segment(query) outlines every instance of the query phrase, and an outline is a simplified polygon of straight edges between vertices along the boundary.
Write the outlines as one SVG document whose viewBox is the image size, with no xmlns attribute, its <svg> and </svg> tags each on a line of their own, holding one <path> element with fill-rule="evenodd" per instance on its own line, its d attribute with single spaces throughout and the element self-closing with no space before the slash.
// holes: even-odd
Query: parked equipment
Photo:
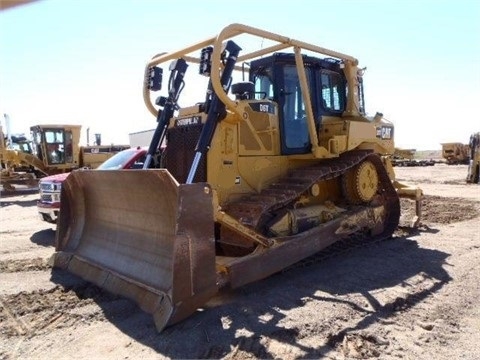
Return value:
<svg viewBox="0 0 480 360">
<path fill-rule="evenodd" d="M 469 145 L 457 142 L 452 142 L 450 143 L 442 143 L 442 155 L 448 165 L 469 164 Z"/>
<path fill-rule="evenodd" d="M 416 149 L 405 149 L 395 148 L 392 157 L 392 165 L 402 167 L 407 166 L 405 167 L 422 166 L 434 166 L 436 162 L 432 159 L 415 159 Z"/>
<path fill-rule="evenodd" d="M 147 108 L 158 120 L 143 170 L 115 171 L 74 171 L 63 184 L 60 217 L 57 226 L 55 264 L 108 290 L 134 299 L 145 311 L 153 314 L 158 331 L 189 316 L 210 299 L 221 287 L 235 288 L 266 277 L 311 255 L 339 240 L 362 236 L 365 240 L 389 238 L 398 225 L 400 214 L 399 196 L 414 199 L 420 215 L 421 190 L 395 182 L 390 157 L 394 150 L 394 125 L 378 113 L 372 118 L 365 115 L 362 71 L 354 57 L 252 27 L 233 23 L 223 29 L 218 35 L 171 53 L 156 56 L 147 65 L 145 73 L 144 97 Z M 193 64 L 199 64 L 199 73 L 209 80 L 202 100 L 192 106 L 180 107 L 179 96 L 186 83 L 186 71 Z M 171 61 L 167 96 L 155 100 L 160 110 L 151 101 L 150 92 L 161 89 L 162 69 L 158 66 Z M 149 160 L 164 138 L 167 142 L 162 157 L 162 170 L 147 170 Z M 243 54 L 239 42 L 248 38 L 261 48 Z"/>
<path fill-rule="evenodd" d="M 35 125 L 30 128 L 31 134 L 31 140 L 25 139 L 22 143 L 15 146 L 10 145 L 12 136 L 5 136 L 0 128 L 0 159 L 2 167 L 1 185 L 7 190 L 15 190 L 15 184 L 24 184 L 36 186 L 39 178 L 49 175 L 68 172 L 74 169 L 85 167 L 94 168 L 119 151 L 129 148 L 129 145 L 107 145 L 83 146 L 79 145 L 81 125 Z M 8 114 L 4 118 L 8 120 Z"/>
<path fill-rule="evenodd" d="M 6 129 L 6 134 L 4 133 L 1 124 L 0 127 L 0 184 L 5 188 L 12 191 L 14 188 L 13 183 L 20 183 L 35 186 L 36 182 L 35 175 L 31 173 L 31 166 L 22 161 L 23 158 L 28 158 L 32 156 L 32 147 L 31 142 L 26 138 L 24 134 L 11 134 L 9 127 L 9 118 L 7 114 L 4 114 Z"/>
<path fill-rule="evenodd" d="M 466 182 L 471 183 L 480 184 L 480 131 L 471 135 L 469 145 L 470 154 L 470 158 L 467 177 Z"/>
</svg>

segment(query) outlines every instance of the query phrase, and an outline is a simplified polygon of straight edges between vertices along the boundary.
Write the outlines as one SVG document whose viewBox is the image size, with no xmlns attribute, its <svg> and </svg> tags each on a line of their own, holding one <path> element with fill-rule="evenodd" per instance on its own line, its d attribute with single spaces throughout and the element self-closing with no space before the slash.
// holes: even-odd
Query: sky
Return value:
<svg viewBox="0 0 480 360">
<path fill-rule="evenodd" d="M 241 23 L 341 52 L 358 58 L 360 67 L 365 67 L 364 84 L 367 114 L 372 115 L 379 111 L 395 125 L 395 147 L 423 150 L 439 150 L 443 142 L 468 142 L 471 133 L 480 131 L 480 115 L 476 107 L 480 102 L 480 0 L 403 0 L 399 1 L 379 0 L 303 0 L 291 1 L 273 0 L 230 2 L 215 0 L 193 1 L 127 0 L 40 0 L 33 3 L 0 11 L 0 113 L 9 115 L 11 132 L 28 134 L 30 126 L 38 124 L 82 124 L 82 144 L 86 144 L 86 129 L 90 128 L 90 134 L 102 133 L 102 144 L 128 144 L 128 134 L 155 128 L 157 120 L 146 110 L 142 95 L 143 73 L 148 60 L 160 52 L 170 52 L 214 36 L 230 23 Z M 180 106 L 187 106 L 201 100 L 181 97 Z M 204 89 L 199 88 L 200 99 L 204 99 Z M 250 46 L 260 47 L 260 43 Z"/>
</svg>

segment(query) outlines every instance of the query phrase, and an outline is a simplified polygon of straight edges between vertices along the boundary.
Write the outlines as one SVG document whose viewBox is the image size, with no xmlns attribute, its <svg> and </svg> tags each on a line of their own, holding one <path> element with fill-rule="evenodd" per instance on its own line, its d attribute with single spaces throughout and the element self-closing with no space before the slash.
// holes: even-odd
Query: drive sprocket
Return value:
<svg viewBox="0 0 480 360">
<path fill-rule="evenodd" d="M 379 179 L 377 171 L 373 163 L 369 160 L 365 160 L 351 169 L 350 169 L 343 175 L 342 184 L 344 194 L 347 200 L 352 204 L 358 204 L 370 202 L 378 191 L 378 187 Z"/>
</svg>

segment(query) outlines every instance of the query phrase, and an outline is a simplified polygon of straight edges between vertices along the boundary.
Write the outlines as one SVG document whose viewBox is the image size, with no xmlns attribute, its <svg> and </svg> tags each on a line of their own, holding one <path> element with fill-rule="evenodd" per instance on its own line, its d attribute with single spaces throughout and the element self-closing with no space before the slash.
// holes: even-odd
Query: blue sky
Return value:
<svg viewBox="0 0 480 360">
<path fill-rule="evenodd" d="M 274 0 L 231 2 L 212 0 L 199 1 L 121 0 L 42 0 L 0 12 L 0 112 L 9 114 L 13 132 L 28 132 L 30 125 L 50 123 L 83 124 L 84 141 L 87 126 L 91 133 L 102 133 L 103 143 L 128 143 L 128 133 L 155 128 L 156 122 L 143 105 L 142 88 L 144 65 L 154 55 L 163 51 L 172 51 L 213 36 L 230 23 L 239 22 L 351 55 L 359 59 L 360 66 L 368 68 L 364 76 L 367 112 L 372 115 L 378 111 L 395 124 L 395 140 L 398 147 L 422 150 L 441 148 L 441 142 L 468 142 L 470 134 L 480 130 L 480 119 L 476 105 L 480 103 L 480 0 L 437 1 L 337 0 L 286 1 Z M 187 106 L 184 100 L 179 105 Z"/>
</svg>

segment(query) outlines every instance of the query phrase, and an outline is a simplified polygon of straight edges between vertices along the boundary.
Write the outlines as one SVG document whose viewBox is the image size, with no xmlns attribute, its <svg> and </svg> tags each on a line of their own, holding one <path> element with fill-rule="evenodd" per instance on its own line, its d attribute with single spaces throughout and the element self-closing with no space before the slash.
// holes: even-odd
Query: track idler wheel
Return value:
<svg viewBox="0 0 480 360">
<path fill-rule="evenodd" d="M 376 169 L 373 163 L 367 160 L 348 170 L 343 176 L 342 181 L 343 193 L 349 203 L 357 205 L 358 204 L 371 202 L 378 190 L 379 177 Z"/>
</svg>

